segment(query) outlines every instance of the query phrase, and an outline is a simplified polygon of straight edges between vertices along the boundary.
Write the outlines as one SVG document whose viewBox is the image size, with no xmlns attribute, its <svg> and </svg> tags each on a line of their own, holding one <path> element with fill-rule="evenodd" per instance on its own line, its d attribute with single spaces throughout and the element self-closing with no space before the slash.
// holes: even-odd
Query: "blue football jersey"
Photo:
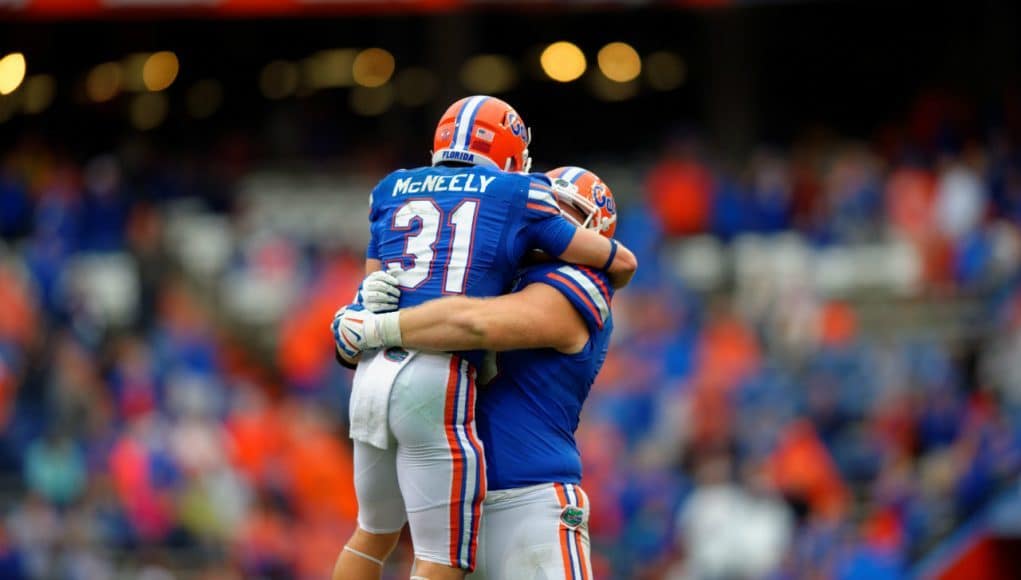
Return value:
<svg viewBox="0 0 1021 580">
<path fill-rule="evenodd" d="M 515 291 L 533 283 L 549 284 L 562 293 L 582 316 L 589 330 L 589 340 L 580 353 L 565 354 L 553 349 L 536 349 L 502 352 L 497 357 L 498 373 L 491 383 L 478 391 L 476 422 L 485 449 L 489 489 L 507 489 L 552 482 L 578 484 L 581 479 L 581 461 L 574 437 L 582 406 L 605 359 L 612 331 L 611 302 L 613 290 L 607 277 L 600 271 L 558 262 L 526 268 L 515 284 Z"/>
<path fill-rule="evenodd" d="M 505 172 L 486 167 L 453 167 L 435 166 L 394 172 L 383 179 L 373 190 L 370 205 L 371 235 L 366 257 L 382 260 L 384 270 L 396 264 L 403 270 L 398 273 L 401 289 L 400 308 L 407 308 L 445 295 L 492 296 L 503 294 L 511 284 L 522 258 L 529 250 L 538 249 L 556 257 L 565 251 L 577 229 L 562 216 L 547 177 Z M 468 358 L 477 366 L 482 357 L 477 353 L 469 353 Z"/>
</svg>

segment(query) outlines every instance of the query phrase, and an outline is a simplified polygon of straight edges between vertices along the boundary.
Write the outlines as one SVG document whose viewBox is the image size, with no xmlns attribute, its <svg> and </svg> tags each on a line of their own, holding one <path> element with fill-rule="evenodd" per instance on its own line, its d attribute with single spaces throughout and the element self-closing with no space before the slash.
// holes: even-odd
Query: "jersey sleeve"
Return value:
<svg viewBox="0 0 1021 580">
<path fill-rule="evenodd" d="M 521 241 L 526 245 L 526 249 L 538 249 L 556 257 L 564 253 L 576 233 L 577 227 L 563 217 L 547 178 L 531 176 L 528 181 L 527 197 L 525 201 L 524 222 Z"/>
<path fill-rule="evenodd" d="M 532 283 L 542 283 L 552 286 L 565 296 L 583 318 L 591 333 L 601 330 L 611 315 L 610 306 L 613 294 L 612 286 L 604 273 L 594 269 L 559 262 L 554 264 L 545 264 L 529 268 L 522 274 L 518 284 L 520 288 Z"/>
</svg>

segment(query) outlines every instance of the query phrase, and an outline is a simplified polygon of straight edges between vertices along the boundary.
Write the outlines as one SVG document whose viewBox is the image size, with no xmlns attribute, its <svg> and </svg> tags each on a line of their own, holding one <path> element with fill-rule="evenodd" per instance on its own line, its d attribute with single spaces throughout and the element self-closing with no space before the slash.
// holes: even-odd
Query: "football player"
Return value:
<svg viewBox="0 0 1021 580">
<path fill-rule="evenodd" d="M 372 273 L 363 286 L 361 296 L 371 295 L 388 282 L 400 290 L 400 307 L 411 307 L 445 295 L 495 296 L 505 292 L 526 253 L 536 248 L 563 260 L 605 269 L 616 284 L 627 283 L 636 266 L 634 256 L 619 244 L 562 217 L 548 177 L 528 174 L 530 133 L 517 112 L 501 99 L 475 95 L 454 103 L 441 118 L 434 136 L 433 166 L 393 172 L 375 187 L 370 198 L 371 233 L 365 266 Z M 483 356 L 482 351 L 432 352 L 366 352 L 359 362 L 358 331 L 342 333 L 336 323 L 333 328 L 338 355 L 346 364 L 358 363 L 351 398 L 351 435 L 354 440 L 355 486 L 359 505 L 358 528 L 341 552 L 334 573 L 335 580 L 380 578 L 382 562 L 392 550 L 406 521 L 409 525 L 415 552 L 415 576 L 432 580 L 458 579 L 475 568 L 479 525 L 486 488 L 484 456 L 475 423 L 476 375 Z M 336 320 L 356 321 L 369 314 L 356 305 L 340 310 Z"/>
<path fill-rule="evenodd" d="M 354 320 L 342 315 L 341 329 L 359 335 L 359 348 L 392 347 L 387 351 L 400 351 L 402 347 L 426 350 L 499 350 L 496 377 L 478 393 L 477 428 L 484 445 L 489 488 L 481 530 L 479 564 L 471 579 L 512 580 L 522 578 L 591 579 L 588 526 L 589 502 L 580 485 L 581 463 L 574 436 L 582 406 L 606 356 L 612 330 L 611 303 L 614 287 L 602 271 L 557 261 L 530 266 L 522 270 L 511 294 L 492 298 L 447 297 L 385 314 L 366 313 Z M 593 173 L 577 167 L 565 167 L 549 172 L 564 214 L 583 227 L 612 238 L 616 225 L 616 209 L 610 189 Z M 384 304 L 373 304 L 373 310 L 385 310 Z"/>
</svg>

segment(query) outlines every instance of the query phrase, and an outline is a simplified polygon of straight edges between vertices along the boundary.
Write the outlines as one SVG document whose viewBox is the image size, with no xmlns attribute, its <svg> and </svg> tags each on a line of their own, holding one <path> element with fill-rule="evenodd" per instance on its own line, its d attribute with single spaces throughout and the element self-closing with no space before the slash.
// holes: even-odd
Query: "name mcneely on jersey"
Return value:
<svg viewBox="0 0 1021 580">
<path fill-rule="evenodd" d="M 472 192 L 478 192 L 485 193 L 490 184 L 495 180 L 495 176 L 476 175 L 471 173 L 452 175 L 427 175 L 423 178 L 397 178 L 394 184 L 392 195 L 447 191 Z"/>
</svg>

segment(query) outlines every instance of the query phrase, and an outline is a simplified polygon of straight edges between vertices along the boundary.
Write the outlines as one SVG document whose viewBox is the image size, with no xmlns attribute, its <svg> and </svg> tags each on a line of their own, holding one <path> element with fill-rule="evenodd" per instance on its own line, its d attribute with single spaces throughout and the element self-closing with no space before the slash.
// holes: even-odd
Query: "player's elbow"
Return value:
<svg viewBox="0 0 1021 580">
<path fill-rule="evenodd" d="M 638 265 L 636 256 L 628 249 L 622 245 L 620 245 L 615 259 L 611 269 L 616 273 L 633 275 L 637 270 Z"/>
<path fill-rule="evenodd" d="M 611 284 L 617 289 L 622 288 L 630 282 L 634 275 L 637 269 L 637 260 L 633 253 L 621 244 L 613 262 L 607 272 L 610 278 Z"/>
</svg>

